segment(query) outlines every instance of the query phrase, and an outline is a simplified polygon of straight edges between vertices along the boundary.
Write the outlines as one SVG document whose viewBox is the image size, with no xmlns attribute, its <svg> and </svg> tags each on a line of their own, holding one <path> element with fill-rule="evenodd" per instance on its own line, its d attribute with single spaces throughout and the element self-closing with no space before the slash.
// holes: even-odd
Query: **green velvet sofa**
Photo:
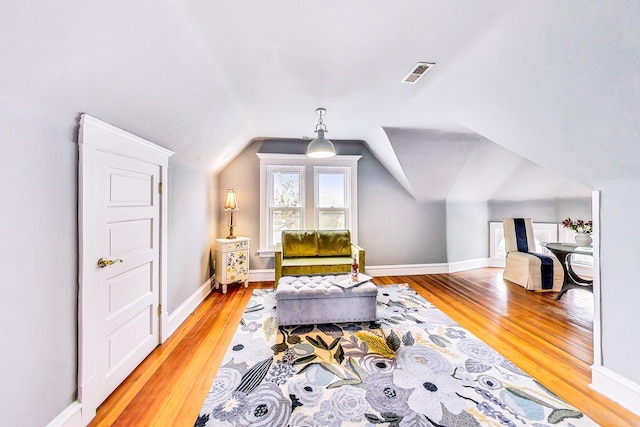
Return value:
<svg viewBox="0 0 640 427">
<path fill-rule="evenodd" d="M 365 272 L 365 250 L 351 242 L 350 230 L 287 230 L 282 232 L 281 243 L 276 244 L 275 253 L 275 287 L 282 276 L 295 276 L 349 273 L 354 257 L 358 263 L 360 272 Z"/>
</svg>

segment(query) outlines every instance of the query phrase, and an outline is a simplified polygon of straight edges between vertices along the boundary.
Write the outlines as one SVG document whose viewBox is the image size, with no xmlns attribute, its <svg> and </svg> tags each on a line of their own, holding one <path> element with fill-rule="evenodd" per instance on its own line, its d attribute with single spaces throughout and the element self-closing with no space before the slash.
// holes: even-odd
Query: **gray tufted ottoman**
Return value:
<svg viewBox="0 0 640 427">
<path fill-rule="evenodd" d="M 376 300 L 378 291 L 376 285 L 369 281 L 347 289 L 338 286 L 333 283 L 346 276 L 284 276 L 280 278 L 276 291 L 276 308 L 278 325 L 291 325 L 372 321 L 376 319 Z"/>
</svg>

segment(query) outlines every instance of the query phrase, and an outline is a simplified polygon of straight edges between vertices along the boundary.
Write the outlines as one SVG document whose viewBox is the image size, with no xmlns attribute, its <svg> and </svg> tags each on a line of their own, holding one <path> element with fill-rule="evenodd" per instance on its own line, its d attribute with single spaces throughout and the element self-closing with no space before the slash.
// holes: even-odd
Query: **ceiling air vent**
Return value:
<svg viewBox="0 0 640 427">
<path fill-rule="evenodd" d="M 414 84 L 425 74 L 435 65 L 435 63 L 419 62 L 414 66 L 411 72 L 401 81 L 405 83 Z"/>
</svg>

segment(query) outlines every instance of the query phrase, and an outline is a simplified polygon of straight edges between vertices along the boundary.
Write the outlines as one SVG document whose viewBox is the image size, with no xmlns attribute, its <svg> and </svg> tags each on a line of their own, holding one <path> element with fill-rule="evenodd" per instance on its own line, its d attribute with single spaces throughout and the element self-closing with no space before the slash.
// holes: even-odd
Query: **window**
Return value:
<svg viewBox="0 0 640 427">
<path fill-rule="evenodd" d="M 272 256 L 275 245 L 280 242 L 281 231 L 293 229 L 351 229 L 352 239 L 357 243 L 357 163 L 361 156 L 339 156 L 329 159 L 311 159 L 303 155 L 292 155 L 257 153 L 260 160 L 261 201 L 260 216 L 260 248 L 257 252 L 262 256 Z"/>
<path fill-rule="evenodd" d="M 303 167 L 288 167 L 268 166 L 267 189 L 268 213 L 267 219 L 269 224 L 271 237 L 270 241 L 274 244 L 280 241 L 280 232 L 283 230 L 300 229 L 302 227 L 304 210 L 304 190 L 305 176 Z"/>
<path fill-rule="evenodd" d="M 314 179 L 315 189 L 314 194 L 316 199 L 314 204 L 315 220 L 318 229 L 347 229 L 350 224 L 349 218 L 349 202 L 347 198 L 349 191 L 346 184 L 350 181 L 350 168 L 336 168 L 314 167 Z"/>
</svg>

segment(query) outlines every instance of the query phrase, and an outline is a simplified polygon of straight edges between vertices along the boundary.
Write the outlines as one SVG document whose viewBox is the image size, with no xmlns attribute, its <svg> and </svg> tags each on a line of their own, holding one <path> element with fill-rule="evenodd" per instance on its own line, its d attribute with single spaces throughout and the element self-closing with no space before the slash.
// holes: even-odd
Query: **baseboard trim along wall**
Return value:
<svg viewBox="0 0 640 427">
<path fill-rule="evenodd" d="M 253 282 L 274 281 L 275 277 L 275 273 L 273 269 L 263 269 L 259 270 L 250 270 L 249 281 Z"/>
<path fill-rule="evenodd" d="M 214 277 L 212 276 L 193 294 L 174 311 L 173 313 L 169 314 L 168 321 L 168 332 L 167 337 L 171 336 L 178 328 L 193 312 L 208 295 L 211 291 L 213 284 Z"/>
<path fill-rule="evenodd" d="M 373 277 L 384 276 L 414 275 L 427 274 L 440 274 L 451 273 L 490 266 L 487 258 L 476 259 L 451 263 L 417 264 L 397 265 L 366 265 L 365 273 Z M 274 281 L 275 274 L 273 269 L 264 269 L 260 270 L 250 270 L 250 281 Z"/>
<path fill-rule="evenodd" d="M 70 405 L 48 424 L 46 427 L 83 427 L 81 412 L 82 406 L 79 401 L 75 401 Z"/>
<path fill-rule="evenodd" d="M 448 273 L 453 273 L 468 270 L 480 268 L 484 268 L 489 266 L 488 259 L 484 258 L 476 259 L 457 262 L 448 263 L 449 269 Z"/>
<path fill-rule="evenodd" d="M 448 272 L 448 264 L 444 263 L 439 263 L 435 264 L 422 264 L 400 265 L 367 265 L 365 269 L 365 273 L 373 277 L 382 276 L 410 275 L 429 274 L 440 274 Z"/>
<path fill-rule="evenodd" d="M 596 365 L 591 366 L 592 378 L 591 388 L 628 409 L 636 414 L 640 415 L 640 385 L 602 366 Z"/>
</svg>

